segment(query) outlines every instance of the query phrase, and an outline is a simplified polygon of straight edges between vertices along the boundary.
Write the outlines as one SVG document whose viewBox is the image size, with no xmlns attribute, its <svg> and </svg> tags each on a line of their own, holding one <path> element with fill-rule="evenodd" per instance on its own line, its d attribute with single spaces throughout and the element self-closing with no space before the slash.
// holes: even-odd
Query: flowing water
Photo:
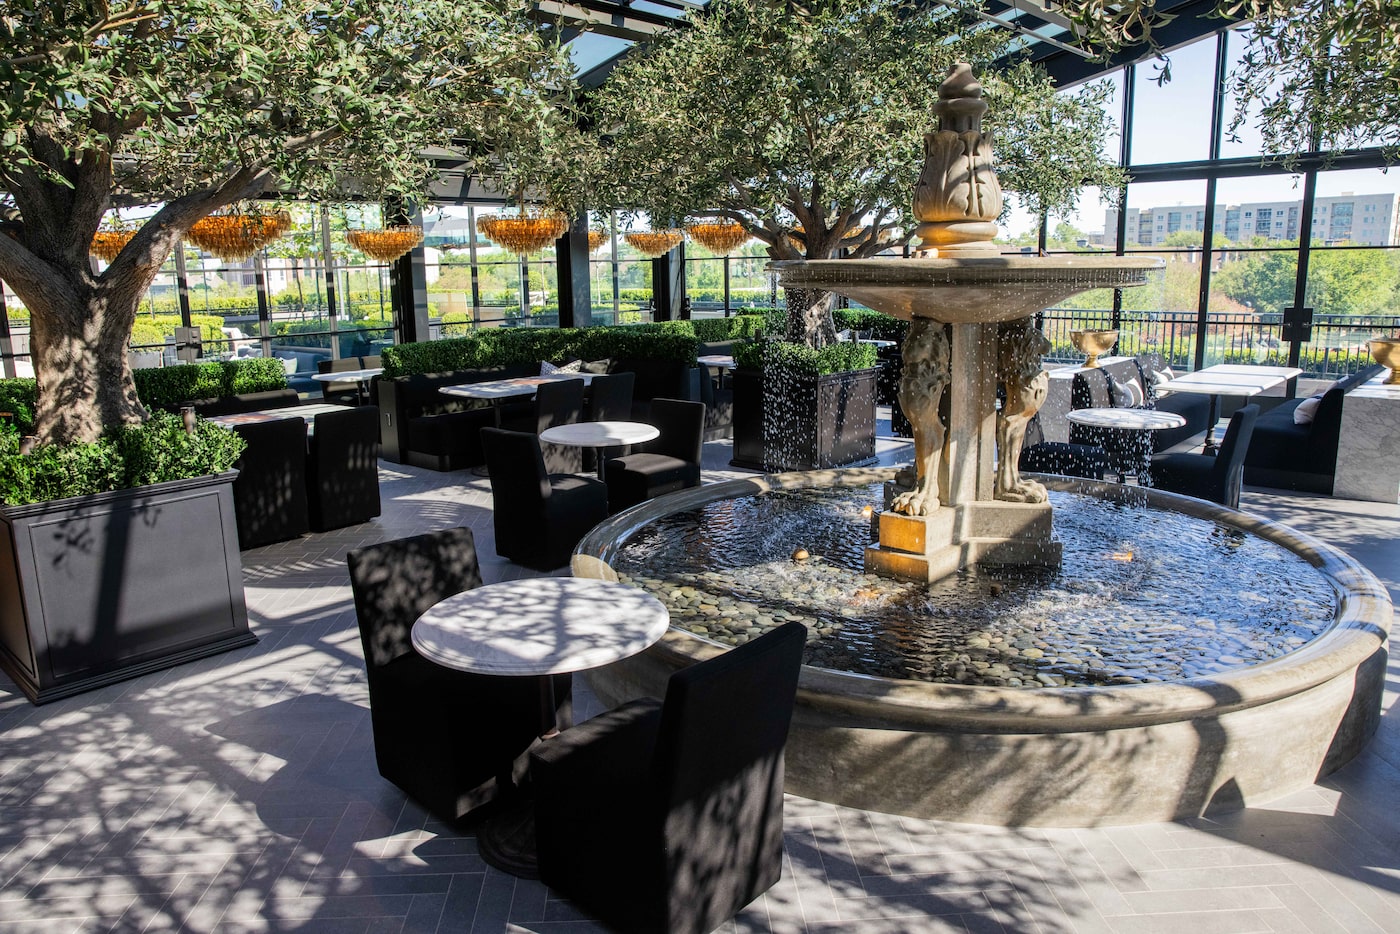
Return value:
<svg viewBox="0 0 1400 934">
<path fill-rule="evenodd" d="M 652 522 L 628 537 L 612 562 L 621 579 L 652 591 L 670 608 L 673 625 L 722 643 L 737 644 L 792 618 L 812 629 L 806 663 L 856 673 L 932 681 L 1031 688 L 1182 680 L 1267 661 L 1299 648 L 1331 626 L 1337 602 L 1330 584 L 1301 558 L 1271 542 L 1208 520 L 1070 493 L 1053 492 L 1055 536 L 1065 547 L 1061 568 L 1012 568 L 954 575 L 931 585 L 886 579 L 862 573 L 863 550 L 873 537 L 864 506 L 880 502 L 880 486 L 777 492 L 726 500 Z M 792 558 L 798 547 L 810 553 L 805 561 Z"/>
</svg>

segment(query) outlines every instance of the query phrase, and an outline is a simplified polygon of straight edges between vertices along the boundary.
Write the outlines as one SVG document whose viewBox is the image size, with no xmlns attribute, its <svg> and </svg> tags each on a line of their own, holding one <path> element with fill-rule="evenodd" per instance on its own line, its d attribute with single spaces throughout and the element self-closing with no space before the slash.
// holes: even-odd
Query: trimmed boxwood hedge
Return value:
<svg viewBox="0 0 1400 934">
<path fill-rule="evenodd" d="M 760 367 L 765 370 L 783 369 L 798 376 L 816 376 L 871 368 L 876 366 L 877 356 L 875 346 L 855 342 L 842 342 L 829 345 L 818 350 L 803 344 L 772 340 L 765 340 L 736 346 L 734 350 L 735 363 L 740 367 Z"/>
<path fill-rule="evenodd" d="M 244 449 L 246 443 L 234 431 L 200 419 L 192 436 L 185 431 L 181 417 L 160 411 L 142 425 L 120 429 L 93 443 L 59 447 L 39 446 L 25 456 L 18 453 L 20 432 L 10 427 L 0 428 L 0 503 L 13 506 L 136 487 L 220 473 L 231 468 Z"/>
<path fill-rule="evenodd" d="M 634 325 L 577 329 L 543 328 L 498 328 L 481 330 L 465 337 L 398 345 L 383 349 L 382 359 L 386 378 L 424 373 L 446 372 L 543 361 L 562 363 L 576 359 L 589 360 L 626 357 L 674 360 L 695 364 L 699 343 L 688 320 Z"/>
<path fill-rule="evenodd" d="M 690 323 L 696 336 L 703 342 L 720 342 L 753 337 L 754 331 L 764 326 L 764 315 L 743 314 L 724 318 L 710 318 L 690 319 Z"/>
<path fill-rule="evenodd" d="M 274 358 L 249 358 L 229 361 L 212 361 L 157 368 L 137 369 L 133 373 L 138 396 L 145 406 L 163 408 L 198 399 L 227 396 L 244 393 L 281 389 L 286 387 L 286 374 L 281 360 Z"/>
<path fill-rule="evenodd" d="M 833 316 L 838 330 L 868 331 L 873 339 L 902 342 L 907 334 L 909 326 L 909 322 L 873 310 L 860 308 L 835 309 Z"/>
<path fill-rule="evenodd" d="M 0 413 L 9 413 L 13 425 L 21 435 L 32 434 L 37 395 L 37 381 L 31 378 L 0 379 Z"/>
</svg>

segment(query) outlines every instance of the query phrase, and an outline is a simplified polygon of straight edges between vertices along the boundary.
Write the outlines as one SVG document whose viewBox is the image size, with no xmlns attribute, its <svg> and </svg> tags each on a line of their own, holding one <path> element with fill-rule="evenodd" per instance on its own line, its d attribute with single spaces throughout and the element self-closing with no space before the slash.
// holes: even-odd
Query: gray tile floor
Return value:
<svg viewBox="0 0 1400 934">
<path fill-rule="evenodd" d="M 488 582 L 530 574 L 493 556 L 488 480 L 383 464 L 384 515 L 373 523 L 244 553 L 246 593 L 258 645 L 35 709 L 0 677 L 0 931 L 379 931 L 582 932 L 600 928 L 538 883 L 520 881 L 483 866 L 473 837 L 454 835 L 378 776 L 373 763 L 364 674 L 343 555 L 360 544 L 463 523 L 475 529 Z M 1096 830 L 1006 829 L 913 820 L 788 797 L 785 876 L 729 927 L 732 931 L 977 932 L 1400 932 L 1400 664 L 1391 663 L 1381 731 L 1361 758 L 1312 789 L 1223 818 Z M 1400 508 L 1250 491 L 1244 508 L 1285 521 L 1351 551 L 1400 594 Z M 707 451 L 713 480 L 728 457 L 722 444 Z M 884 443 L 887 459 L 908 454 L 903 444 Z M 598 707 L 583 691 L 582 716 Z"/>
</svg>

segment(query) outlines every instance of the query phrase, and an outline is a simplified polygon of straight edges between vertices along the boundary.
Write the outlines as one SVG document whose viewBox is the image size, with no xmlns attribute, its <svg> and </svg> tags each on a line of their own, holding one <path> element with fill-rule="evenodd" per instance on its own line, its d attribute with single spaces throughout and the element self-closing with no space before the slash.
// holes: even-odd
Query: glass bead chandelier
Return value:
<svg viewBox="0 0 1400 934">
<path fill-rule="evenodd" d="M 687 224 L 686 231 L 690 237 L 718 255 L 727 255 L 750 239 L 750 235 L 740 223 L 733 221 L 704 221 Z"/>
<path fill-rule="evenodd" d="M 187 232 L 184 239 L 204 251 L 220 259 L 239 261 L 246 260 L 263 247 L 279 238 L 291 228 L 291 217 L 287 211 L 245 213 L 236 209 L 228 213 L 209 215 L 195 222 Z"/>
<path fill-rule="evenodd" d="M 673 228 L 668 229 L 630 232 L 624 234 L 624 240 L 645 256 L 652 258 L 660 257 L 684 241 L 684 235 L 681 230 Z"/>
<path fill-rule="evenodd" d="M 478 233 L 502 248 L 519 255 L 526 255 L 538 252 L 558 239 L 568 227 L 568 218 L 561 214 L 550 212 L 537 213 L 521 211 L 517 216 L 483 215 L 477 219 L 476 226 Z"/>
<path fill-rule="evenodd" d="M 380 229 L 346 230 L 347 242 L 354 248 L 376 260 L 386 263 L 398 259 L 422 242 L 424 235 L 422 227 L 417 225 L 395 225 Z"/>
</svg>

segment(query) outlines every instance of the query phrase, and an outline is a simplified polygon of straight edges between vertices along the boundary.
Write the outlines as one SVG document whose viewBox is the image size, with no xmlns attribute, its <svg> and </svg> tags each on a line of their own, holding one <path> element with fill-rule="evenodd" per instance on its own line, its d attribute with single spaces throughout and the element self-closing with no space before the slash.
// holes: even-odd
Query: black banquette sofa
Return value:
<svg viewBox="0 0 1400 934">
<path fill-rule="evenodd" d="M 1322 392 L 1311 422 L 1298 424 L 1294 418 L 1298 408 L 1306 402 L 1306 397 L 1288 400 L 1259 415 L 1245 460 L 1244 481 L 1248 485 L 1331 495 L 1333 488 L 1340 436 L 1342 410 L 1345 394 L 1370 379 L 1381 367 L 1372 366 L 1337 381 Z"/>
</svg>

